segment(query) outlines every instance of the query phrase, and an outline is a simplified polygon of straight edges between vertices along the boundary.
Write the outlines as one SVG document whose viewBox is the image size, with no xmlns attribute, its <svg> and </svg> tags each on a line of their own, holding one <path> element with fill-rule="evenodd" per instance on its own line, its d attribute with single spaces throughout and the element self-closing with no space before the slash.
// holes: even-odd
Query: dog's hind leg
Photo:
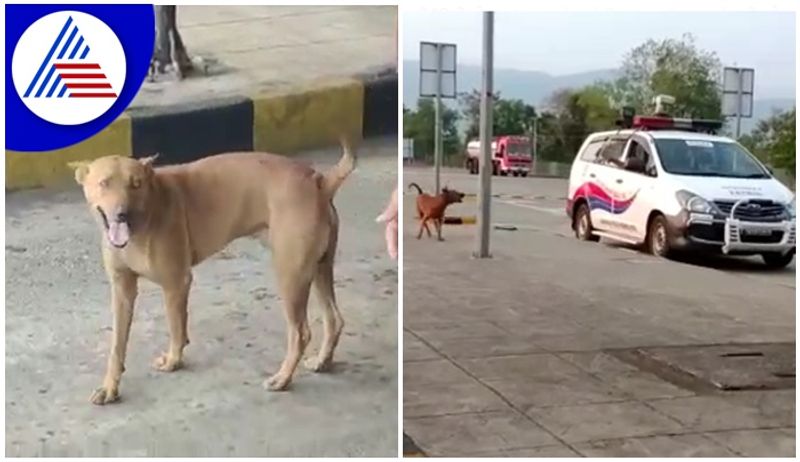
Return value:
<svg viewBox="0 0 800 462">
<path fill-rule="evenodd" d="M 423 216 L 421 219 L 419 226 L 419 231 L 416 238 L 421 239 L 423 232 L 424 229 L 428 229 L 427 226 L 427 222 L 428 218 Z"/>
<path fill-rule="evenodd" d="M 100 405 L 111 403 L 119 399 L 119 384 L 121 376 L 125 369 L 124 365 L 129 334 L 132 321 L 135 300 L 137 295 L 137 276 L 132 272 L 125 270 L 113 270 L 109 273 L 112 289 L 113 333 L 106 374 L 102 386 L 93 392 L 90 399 L 92 403 Z"/>
<path fill-rule="evenodd" d="M 333 355 L 344 326 L 344 321 L 336 302 L 334 289 L 333 266 L 333 253 L 335 249 L 335 244 L 320 262 L 317 268 L 313 283 L 317 298 L 323 309 L 323 324 L 324 334 L 317 357 L 308 357 L 305 363 L 307 368 L 315 372 L 324 372 L 329 370 L 333 362 Z"/>
<path fill-rule="evenodd" d="M 432 237 L 432 234 L 430 229 L 428 225 L 428 221 L 427 219 L 424 223 L 424 228 L 427 233 L 428 238 Z"/>
<path fill-rule="evenodd" d="M 271 244 L 279 291 L 284 307 L 284 311 L 287 327 L 287 352 L 278 372 L 264 382 L 264 387 L 272 391 L 278 391 L 285 390 L 291 382 L 292 377 L 310 339 L 307 316 L 307 307 L 312 279 L 317 262 L 309 248 L 313 246 L 313 241 L 308 241 L 308 235 L 300 230 L 292 229 L 290 233 L 281 233 L 288 235 L 272 240 Z"/>
<path fill-rule="evenodd" d="M 169 348 L 167 352 L 157 357 L 153 363 L 153 367 L 164 372 L 171 372 L 178 369 L 182 366 L 182 355 L 184 347 L 188 344 L 187 324 L 188 316 L 188 295 L 192 280 L 191 272 L 184 277 L 163 285 L 164 301 L 170 336 Z"/>
</svg>

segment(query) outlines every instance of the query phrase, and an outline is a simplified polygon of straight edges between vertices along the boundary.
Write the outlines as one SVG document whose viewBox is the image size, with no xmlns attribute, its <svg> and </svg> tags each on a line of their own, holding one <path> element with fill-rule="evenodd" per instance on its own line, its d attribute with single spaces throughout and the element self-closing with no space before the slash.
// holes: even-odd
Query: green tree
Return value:
<svg viewBox="0 0 800 462">
<path fill-rule="evenodd" d="M 540 118 L 538 130 L 539 138 L 539 158 L 552 161 L 565 162 L 571 161 L 585 139 L 591 132 L 614 129 L 617 113 L 611 106 L 610 97 L 605 88 L 599 85 L 591 85 L 578 90 L 564 89 L 557 91 L 549 98 L 548 111 Z"/>
<path fill-rule="evenodd" d="M 672 111 L 674 116 L 721 119 L 721 94 L 718 83 L 720 79 L 721 64 L 716 54 L 696 48 L 694 36 L 686 33 L 681 39 L 649 40 L 629 52 L 624 58 L 621 69 L 622 76 L 614 82 L 604 85 L 616 108 L 626 105 L 635 107 L 638 111 L 649 112 L 653 110 L 652 98 L 659 94 L 666 94 L 676 97 L 676 102 Z"/>
<path fill-rule="evenodd" d="M 515 135 L 528 134 L 532 131 L 533 125 L 533 121 L 536 115 L 535 108 L 518 99 L 499 99 L 495 104 L 493 108 L 493 133 L 496 135 Z"/>
<path fill-rule="evenodd" d="M 414 155 L 416 159 L 432 161 L 435 149 L 435 108 L 433 99 L 418 99 L 417 110 L 411 110 L 404 106 L 403 117 L 404 137 L 414 139 Z M 456 124 L 458 117 L 457 112 L 443 105 L 442 109 L 443 153 L 446 157 L 460 152 L 460 144 Z"/>
<path fill-rule="evenodd" d="M 499 92 L 495 92 L 493 98 L 493 134 L 498 135 L 515 135 L 528 134 L 532 131 L 533 121 L 536 115 L 536 111 L 534 107 L 519 99 L 503 99 Z M 480 106 L 481 96 L 479 90 L 474 89 L 470 92 L 462 94 L 459 101 L 462 109 L 462 117 L 468 121 L 466 136 L 467 141 L 478 138 L 480 130 Z"/>
<path fill-rule="evenodd" d="M 776 168 L 783 169 L 794 178 L 796 170 L 796 108 L 792 110 L 774 113 L 770 118 L 759 121 L 752 133 L 740 137 L 739 142 L 747 148 L 763 161 Z"/>
<path fill-rule="evenodd" d="M 465 142 L 477 138 L 480 131 L 480 113 L 481 93 L 478 89 L 474 89 L 469 92 L 464 92 L 459 95 L 459 105 L 461 108 L 461 117 L 467 121 L 467 127 L 465 135 Z M 494 93 L 493 98 L 493 103 L 496 104 L 501 98 L 499 91 Z"/>
</svg>

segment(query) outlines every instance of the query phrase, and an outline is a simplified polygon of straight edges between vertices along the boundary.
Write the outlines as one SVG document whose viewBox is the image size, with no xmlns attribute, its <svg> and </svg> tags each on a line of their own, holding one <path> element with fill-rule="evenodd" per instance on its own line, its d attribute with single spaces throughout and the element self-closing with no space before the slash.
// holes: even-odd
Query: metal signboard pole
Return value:
<svg viewBox="0 0 800 462">
<path fill-rule="evenodd" d="M 435 132 L 434 136 L 435 144 L 434 151 L 435 189 L 435 194 L 439 194 L 440 190 L 440 172 L 442 160 L 442 134 L 441 111 L 442 77 L 441 79 L 442 59 L 442 45 L 437 43 L 436 46 L 436 62 L 437 60 L 436 77 L 435 116 Z"/>
</svg>

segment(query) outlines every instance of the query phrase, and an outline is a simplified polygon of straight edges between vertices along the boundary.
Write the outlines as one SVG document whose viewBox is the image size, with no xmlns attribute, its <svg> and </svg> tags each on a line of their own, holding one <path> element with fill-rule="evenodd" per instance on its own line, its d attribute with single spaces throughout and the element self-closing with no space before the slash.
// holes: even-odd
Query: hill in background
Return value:
<svg viewBox="0 0 800 462">
<path fill-rule="evenodd" d="M 502 97 L 522 100 L 539 108 L 556 90 L 567 88 L 579 88 L 600 81 L 614 80 L 619 72 L 614 69 L 608 69 L 556 76 L 542 72 L 495 68 L 494 82 L 495 90 L 500 92 Z M 754 127 L 758 120 L 769 117 L 773 112 L 789 109 L 795 106 L 795 97 L 789 94 L 786 98 L 756 99 L 754 103 L 754 118 L 742 120 L 742 132 L 746 133 Z M 419 61 L 404 61 L 403 74 L 403 104 L 410 108 L 415 108 L 419 93 Z M 458 65 L 457 84 L 458 91 L 467 91 L 481 87 L 481 67 L 473 65 Z M 444 100 L 449 107 L 455 107 L 456 103 L 452 100 Z"/>
</svg>

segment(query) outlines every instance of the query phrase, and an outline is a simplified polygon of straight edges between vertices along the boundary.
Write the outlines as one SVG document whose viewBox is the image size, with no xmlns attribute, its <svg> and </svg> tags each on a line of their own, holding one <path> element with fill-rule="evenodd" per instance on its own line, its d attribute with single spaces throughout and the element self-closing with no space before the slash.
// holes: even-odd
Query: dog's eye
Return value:
<svg viewBox="0 0 800 462">
<path fill-rule="evenodd" d="M 102 188 L 106 188 L 109 186 L 110 180 L 108 179 L 104 179 L 99 182 L 99 186 Z"/>
<path fill-rule="evenodd" d="M 134 189 L 138 189 L 141 185 L 141 180 L 138 178 L 132 178 L 131 181 L 131 187 Z"/>
</svg>

